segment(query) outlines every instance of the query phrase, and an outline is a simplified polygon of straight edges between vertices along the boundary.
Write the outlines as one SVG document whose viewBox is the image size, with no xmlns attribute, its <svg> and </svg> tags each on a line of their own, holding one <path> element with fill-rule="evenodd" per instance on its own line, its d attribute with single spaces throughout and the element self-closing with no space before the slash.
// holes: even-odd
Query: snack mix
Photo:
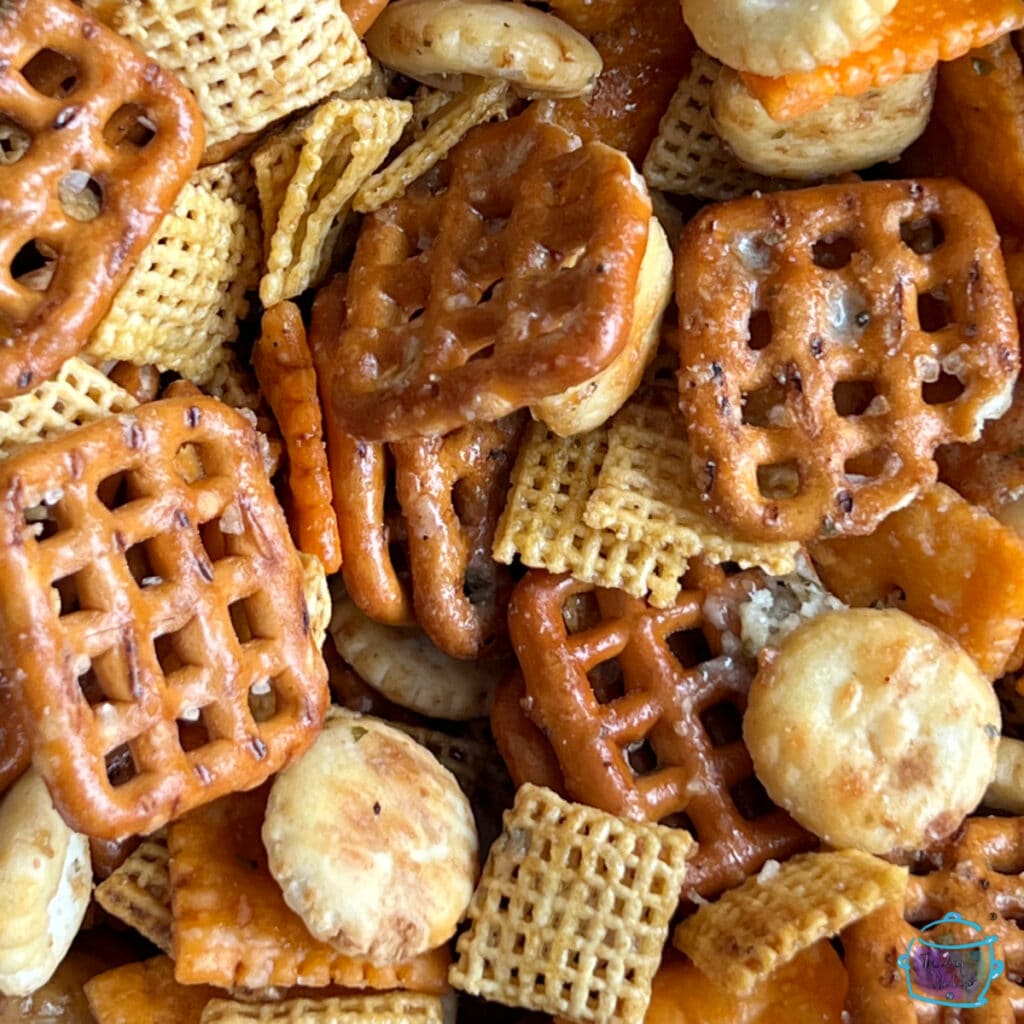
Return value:
<svg viewBox="0 0 1024 1024">
<path fill-rule="evenodd" d="M 1024 1 L 1003 0 L 0 0 L 0 1024 L 923 1024 L 1024 1024 L 1024 387 L 1018 386 L 1024 294 Z"/>
</svg>

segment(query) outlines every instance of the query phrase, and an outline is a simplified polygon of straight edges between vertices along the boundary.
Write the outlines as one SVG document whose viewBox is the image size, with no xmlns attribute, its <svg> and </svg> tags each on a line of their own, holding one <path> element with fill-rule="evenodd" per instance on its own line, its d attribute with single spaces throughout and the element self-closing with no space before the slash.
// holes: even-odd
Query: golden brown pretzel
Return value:
<svg viewBox="0 0 1024 1024">
<path fill-rule="evenodd" d="M 732 657 L 711 655 L 703 634 L 703 591 L 683 591 L 674 607 L 658 610 L 629 595 L 534 570 L 518 584 L 510 604 L 509 629 L 525 682 L 524 710 L 552 746 L 564 775 L 565 789 L 573 799 L 634 820 L 677 821 L 692 828 L 700 845 L 688 869 L 687 888 L 707 897 L 737 883 L 771 858 L 782 858 L 814 844 L 814 839 L 767 799 L 758 785 L 738 728 L 751 678 L 750 667 Z M 591 604 L 582 617 L 577 603 L 582 599 Z"/>
<path fill-rule="evenodd" d="M 193 97 L 177 79 L 69 0 L 10 0 L 0 13 L 0 131 L 9 137 L 0 160 L 0 397 L 21 393 L 48 378 L 83 345 L 186 180 L 197 167 L 204 140 L 201 117 Z"/>
<path fill-rule="evenodd" d="M 322 436 L 322 421 L 317 392 L 317 381 L 300 311 L 294 303 L 284 302 L 272 307 L 263 314 L 261 335 L 254 347 L 252 355 L 253 367 L 262 392 L 274 415 L 284 441 L 287 458 L 288 519 L 297 548 L 319 558 L 328 574 L 336 573 L 342 562 L 337 520 L 332 503 L 331 485 Z"/>
<path fill-rule="evenodd" d="M 326 670 L 312 634 L 303 592 L 303 570 L 260 460 L 256 432 L 240 414 L 211 398 L 188 396 L 154 402 L 34 445 L 0 464 L 0 577 L 20 583 L 0 592 L 0 665 L 13 683 L 38 767 L 65 819 L 78 831 L 104 839 L 151 832 L 176 815 L 225 793 L 253 787 L 304 750 L 313 739 L 327 706 Z M 272 710 L 255 721 L 250 702 L 257 697 Z"/>
<path fill-rule="evenodd" d="M 333 411 L 343 429 L 363 439 L 387 440 L 446 433 L 471 421 L 492 420 L 593 378 L 614 359 L 628 339 L 640 264 L 646 245 L 650 203 L 646 190 L 624 155 L 598 143 L 583 144 L 557 126 L 522 115 L 503 123 L 478 126 L 432 171 L 397 199 L 364 218 L 348 278 L 345 318 L 330 386 Z"/>
<path fill-rule="evenodd" d="M 686 226 L 677 253 L 681 401 L 698 476 L 714 511 L 750 537 L 800 539 L 821 535 L 866 533 L 937 477 L 932 451 L 942 442 L 976 439 L 985 419 L 997 417 L 1007 408 L 1019 363 L 1017 326 L 998 239 L 982 200 L 952 180 L 859 183 L 752 197 L 708 208 Z"/>
</svg>

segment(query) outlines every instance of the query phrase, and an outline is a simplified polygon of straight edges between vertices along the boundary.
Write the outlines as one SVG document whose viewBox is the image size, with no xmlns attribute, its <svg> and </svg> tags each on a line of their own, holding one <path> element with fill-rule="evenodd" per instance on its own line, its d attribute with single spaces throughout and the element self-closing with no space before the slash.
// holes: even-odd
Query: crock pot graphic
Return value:
<svg viewBox="0 0 1024 1024">
<path fill-rule="evenodd" d="M 971 1008 L 985 1005 L 989 987 L 1005 970 L 1005 962 L 997 958 L 995 948 L 997 935 L 984 935 L 982 927 L 955 912 L 951 912 L 921 929 L 921 933 L 910 940 L 906 952 L 898 957 L 897 963 L 904 970 L 910 996 L 914 1000 L 947 1006 Z M 967 932 L 977 932 L 977 937 L 968 941 L 955 941 Z M 951 932 L 955 926 L 960 934 L 954 938 Z"/>
</svg>

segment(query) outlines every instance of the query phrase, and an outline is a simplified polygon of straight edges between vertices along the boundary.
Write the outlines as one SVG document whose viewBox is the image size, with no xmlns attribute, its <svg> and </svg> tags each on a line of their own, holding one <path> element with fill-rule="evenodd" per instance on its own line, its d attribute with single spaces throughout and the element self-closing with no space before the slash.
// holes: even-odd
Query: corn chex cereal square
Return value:
<svg viewBox="0 0 1024 1024">
<path fill-rule="evenodd" d="M 388 993 L 289 999 L 277 1002 L 255 1003 L 215 999 L 210 1001 L 203 1011 L 200 1024 L 442 1024 L 443 1016 L 441 999 L 436 996 L 396 991 Z"/>
<path fill-rule="evenodd" d="M 169 851 L 165 840 L 146 839 L 124 862 L 96 887 L 94 894 L 96 900 L 104 910 L 133 928 L 168 955 L 171 951 L 171 908 L 169 866 Z"/>
<path fill-rule="evenodd" d="M 742 996 L 754 991 L 759 981 L 818 940 L 829 937 L 888 902 L 901 906 L 907 885 L 908 870 L 856 849 L 800 854 L 783 863 L 774 873 L 762 872 L 723 894 L 716 902 L 703 905 L 676 929 L 672 943 L 692 959 L 696 966 L 722 986 Z"/>
<path fill-rule="evenodd" d="M 693 841 L 686 831 L 652 824 L 629 822 L 593 808 L 564 801 L 550 790 L 528 784 L 519 788 L 513 808 L 505 814 L 503 834 L 494 843 L 468 911 L 469 929 L 460 936 L 449 979 L 456 988 L 500 1003 L 599 1024 L 641 1020 L 649 1002 L 653 977 L 659 965 L 669 922 L 678 902 Z"/>
</svg>

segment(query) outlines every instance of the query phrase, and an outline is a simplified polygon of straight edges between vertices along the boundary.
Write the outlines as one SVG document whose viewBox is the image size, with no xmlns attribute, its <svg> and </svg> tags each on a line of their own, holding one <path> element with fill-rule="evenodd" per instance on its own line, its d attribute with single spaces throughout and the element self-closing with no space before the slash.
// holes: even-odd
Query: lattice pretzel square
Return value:
<svg viewBox="0 0 1024 1024">
<path fill-rule="evenodd" d="M 104 839 L 149 832 L 197 804 L 259 783 L 311 743 L 327 705 L 326 670 L 311 632 L 300 563 L 261 462 L 256 432 L 242 416 L 214 399 L 190 396 L 151 403 L 28 448 L 0 464 L 0 578 L 19 581 L 0 595 L 0 662 L 21 700 L 37 764 L 65 818 L 79 831 Z M 250 702 L 270 689 L 273 712 L 255 721 Z"/>
<path fill-rule="evenodd" d="M 986 419 L 999 417 L 1009 405 L 1019 362 L 1017 324 L 997 234 L 982 200 L 953 179 L 837 185 L 744 199 L 705 211 L 686 226 L 677 255 L 681 401 L 699 481 L 713 510 L 749 537 L 804 539 L 818 535 L 869 533 L 886 514 L 906 504 L 936 477 L 933 450 L 944 441 L 976 439 Z"/>
<path fill-rule="evenodd" d="M 506 1004 L 593 1022 L 641 1021 L 649 1001 L 651 981 L 660 962 L 669 922 L 677 904 L 692 840 L 685 832 L 656 825 L 631 823 L 584 805 L 567 803 L 548 789 L 527 784 L 519 788 L 513 808 L 505 814 L 503 833 L 493 845 L 468 912 L 470 927 L 457 941 L 458 959 L 448 975 L 456 988 Z"/>
<path fill-rule="evenodd" d="M 203 143 L 201 117 L 192 96 L 177 79 L 68 0 L 13 0 L 0 8 L 0 135 L 5 141 L 0 150 L 0 397 L 21 393 L 45 380 L 79 350 L 187 178 L 197 166 Z"/>
</svg>

